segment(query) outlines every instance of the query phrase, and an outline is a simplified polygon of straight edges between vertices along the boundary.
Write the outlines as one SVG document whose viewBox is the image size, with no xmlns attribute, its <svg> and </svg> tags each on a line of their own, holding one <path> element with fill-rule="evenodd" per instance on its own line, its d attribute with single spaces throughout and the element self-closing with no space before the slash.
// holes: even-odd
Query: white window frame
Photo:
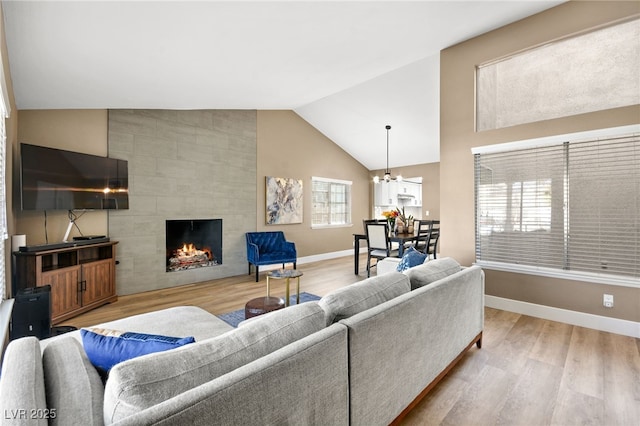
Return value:
<svg viewBox="0 0 640 426">
<path fill-rule="evenodd" d="M 535 275 L 603 284 L 608 284 L 636 288 L 640 287 L 640 279 L 618 275 L 570 270 L 492 261 L 478 259 L 475 263 L 485 268 L 495 270 Z M 565 142 L 608 138 L 628 134 L 640 134 L 640 124 L 590 131 L 506 143 L 472 148 L 471 152 L 475 155 L 488 154 L 564 144 Z M 479 223 L 476 219 L 476 239 L 479 231 Z M 477 239 L 476 246 L 478 251 L 479 243 Z M 478 218 L 478 211 L 475 216 Z"/>
<path fill-rule="evenodd" d="M 0 263 L 0 302 L 6 299 L 7 292 L 7 288 L 6 284 L 7 280 L 6 255 L 5 245 L 8 238 L 7 205 L 6 159 L 6 118 L 10 117 L 11 110 L 4 72 L 4 66 L 0 57 Z"/>
<path fill-rule="evenodd" d="M 7 280 L 6 253 L 5 249 L 8 237 L 8 227 L 6 206 L 7 202 L 6 167 L 6 118 L 10 118 L 11 110 L 10 103 L 5 79 L 3 62 L 0 56 L 0 263 L 0 342 L 6 342 L 9 325 L 14 299 L 6 299 L 7 293 L 7 281 L 10 282 L 11 278 Z"/>
<path fill-rule="evenodd" d="M 311 199 L 312 208 L 311 221 L 311 229 L 317 229 L 335 228 L 344 227 L 349 227 L 353 226 L 352 221 L 352 181 L 312 176 L 311 181 L 312 194 Z M 347 200 L 340 204 L 346 204 L 346 210 L 345 214 L 348 216 L 344 222 L 334 223 L 329 222 L 327 223 L 316 223 L 316 216 L 320 213 L 317 211 L 318 207 L 316 204 L 316 194 L 314 188 L 314 183 L 321 182 L 331 185 L 340 185 L 348 188 L 347 195 Z M 327 212 L 322 212 L 319 214 L 328 214 L 330 221 L 331 215 L 331 211 Z M 329 198 L 328 203 L 330 211 L 333 205 L 333 204 Z"/>
</svg>

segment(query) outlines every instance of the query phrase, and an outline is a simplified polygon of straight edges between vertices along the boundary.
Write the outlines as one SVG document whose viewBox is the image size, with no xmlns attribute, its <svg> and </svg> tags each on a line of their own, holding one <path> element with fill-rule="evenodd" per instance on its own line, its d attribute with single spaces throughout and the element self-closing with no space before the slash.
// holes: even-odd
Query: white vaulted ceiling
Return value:
<svg viewBox="0 0 640 426">
<path fill-rule="evenodd" d="M 176 1 L 11 1 L 2 1 L 12 81 L 18 109 L 156 108 L 161 109 L 292 109 L 370 170 L 385 168 L 386 123 L 391 125 L 390 146 L 411 146 L 412 155 L 390 157 L 391 167 L 439 161 L 439 50 L 562 3 L 556 1 Z"/>
</svg>

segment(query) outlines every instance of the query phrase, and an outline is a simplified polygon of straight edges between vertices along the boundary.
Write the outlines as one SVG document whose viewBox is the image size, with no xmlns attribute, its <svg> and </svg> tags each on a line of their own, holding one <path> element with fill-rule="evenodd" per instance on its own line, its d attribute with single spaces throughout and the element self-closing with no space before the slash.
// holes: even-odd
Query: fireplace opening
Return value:
<svg viewBox="0 0 640 426">
<path fill-rule="evenodd" d="M 222 264 L 222 219 L 204 219 L 200 220 L 166 220 L 166 272 L 172 272 L 215 266 Z"/>
</svg>

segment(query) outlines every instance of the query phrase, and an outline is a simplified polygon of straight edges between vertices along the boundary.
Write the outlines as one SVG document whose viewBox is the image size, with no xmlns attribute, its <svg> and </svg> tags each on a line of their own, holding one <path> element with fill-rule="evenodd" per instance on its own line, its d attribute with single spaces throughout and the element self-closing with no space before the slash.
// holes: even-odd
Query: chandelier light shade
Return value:
<svg viewBox="0 0 640 426">
<path fill-rule="evenodd" d="M 383 179 L 385 182 L 389 182 L 393 180 L 402 181 L 402 176 L 400 175 L 396 176 L 395 178 L 391 176 L 391 173 L 389 169 L 389 131 L 391 128 L 390 124 L 385 126 L 387 132 L 386 139 L 386 167 Z M 373 179 L 374 184 L 380 183 L 381 179 L 376 175 Z"/>
</svg>

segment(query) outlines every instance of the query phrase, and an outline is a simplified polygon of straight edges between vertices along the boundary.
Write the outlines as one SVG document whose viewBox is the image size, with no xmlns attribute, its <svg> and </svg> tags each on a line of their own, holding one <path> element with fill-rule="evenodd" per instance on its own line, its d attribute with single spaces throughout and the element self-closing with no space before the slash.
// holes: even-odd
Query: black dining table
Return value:
<svg viewBox="0 0 640 426">
<path fill-rule="evenodd" d="M 414 241 L 417 237 L 412 233 L 394 233 L 388 238 L 392 243 L 395 242 L 399 243 L 398 253 L 398 257 L 403 257 L 404 245 L 405 243 Z M 357 276 L 359 273 L 359 261 L 360 241 L 366 241 L 366 234 L 358 234 L 354 233 L 354 271 Z"/>
</svg>

